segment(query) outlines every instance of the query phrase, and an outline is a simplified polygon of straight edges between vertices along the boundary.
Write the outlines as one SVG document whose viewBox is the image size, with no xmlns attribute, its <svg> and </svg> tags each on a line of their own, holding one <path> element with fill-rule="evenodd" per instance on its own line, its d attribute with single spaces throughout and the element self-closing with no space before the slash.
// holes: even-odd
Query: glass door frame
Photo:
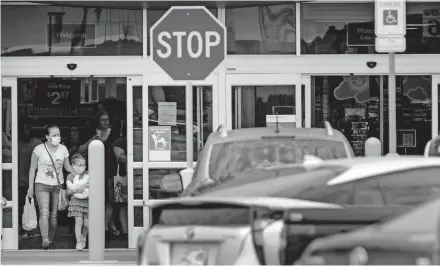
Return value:
<svg viewBox="0 0 440 266">
<path fill-rule="evenodd" d="M 163 162 L 149 161 L 149 119 L 148 115 L 142 115 L 143 131 L 143 160 L 142 164 L 143 170 L 143 221 L 144 229 L 148 229 L 151 223 L 150 210 L 150 204 L 162 200 L 160 199 L 150 199 L 149 182 L 149 169 L 184 169 L 188 166 L 186 161 L 172 162 Z M 186 86 L 187 81 L 174 81 L 166 74 L 145 74 L 143 77 L 142 110 L 142 114 L 148 114 L 149 108 L 149 87 L 154 86 Z M 194 86 L 212 86 L 212 108 L 213 130 L 217 129 L 219 125 L 219 114 L 224 107 L 219 104 L 219 78 L 217 74 L 212 74 L 205 79 L 206 80 L 192 82 Z M 197 104 L 194 100 L 192 108 Z M 197 162 L 193 162 L 193 166 L 194 168 Z M 193 119 L 198 118 L 194 116 Z"/>
<path fill-rule="evenodd" d="M 226 77 L 226 127 L 229 131 L 233 128 L 232 121 L 232 108 L 233 110 L 232 101 L 232 86 L 268 86 L 273 85 L 282 86 L 295 85 L 295 101 L 296 123 L 296 127 L 298 128 L 302 127 L 302 89 L 301 91 L 302 85 L 301 76 L 297 74 L 227 74 Z"/>
<path fill-rule="evenodd" d="M 432 75 L 432 81 L 431 86 L 432 84 L 432 90 L 431 94 L 432 98 L 432 116 L 431 114 L 432 122 L 432 138 L 438 137 L 439 133 L 439 100 L 440 80 L 440 74 L 438 75 Z"/>
<path fill-rule="evenodd" d="M 3 213 L 1 214 L 2 218 L 1 219 L 0 228 L 2 231 L 2 243 L 0 248 L 4 250 L 14 250 L 18 249 L 18 233 L 19 229 L 18 218 L 18 167 L 18 137 L 17 133 L 18 127 L 18 117 L 17 106 L 18 102 L 17 97 L 17 78 L 6 77 L 2 77 L 1 82 L 2 87 L 7 87 L 11 88 L 11 137 L 12 163 L 2 163 L 2 154 L 0 157 L 1 170 L 12 171 L 12 199 L 7 199 L 7 207 L 12 207 L 12 228 L 3 228 Z M 3 191 L 2 180 L 0 180 L 0 196 Z M 0 143 L 3 148 L 2 138 L 0 138 Z M 0 109 L 3 111 L 2 103 L 0 103 Z M 0 128 L 3 135 L 2 124 L 0 124 Z"/>
<path fill-rule="evenodd" d="M 138 236 L 143 232 L 143 227 L 135 227 L 134 220 L 134 209 L 136 206 L 141 207 L 143 206 L 143 200 L 134 199 L 134 171 L 138 169 L 143 170 L 143 162 L 134 162 L 134 130 L 133 101 L 133 91 L 135 87 L 142 87 L 143 80 L 141 76 L 127 76 L 127 89 L 126 93 L 127 105 L 127 152 L 127 173 L 128 181 L 127 179 L 128 195 L 127 207 L 128 223 L 128 236 L 129 234 L 128 243 L 128 248 L 136 248 Z"/>
</svg>

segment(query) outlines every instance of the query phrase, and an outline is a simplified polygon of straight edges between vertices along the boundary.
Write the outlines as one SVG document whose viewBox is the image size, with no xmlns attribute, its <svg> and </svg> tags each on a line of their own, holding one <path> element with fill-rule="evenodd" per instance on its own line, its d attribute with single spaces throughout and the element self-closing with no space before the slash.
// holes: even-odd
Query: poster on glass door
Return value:
<svg viewBox="0 0 440 266">
<path fill-rule="evenodd" d="M 149 126 L 149 161 L 171 161 L 171 126 Z"/>
<path fill-rule="evenodd" d="M 276 127 L 277 123 L 280 128 L 296 128 L 296 115 L 266 115 L 266 127 Z"/>
</svg>

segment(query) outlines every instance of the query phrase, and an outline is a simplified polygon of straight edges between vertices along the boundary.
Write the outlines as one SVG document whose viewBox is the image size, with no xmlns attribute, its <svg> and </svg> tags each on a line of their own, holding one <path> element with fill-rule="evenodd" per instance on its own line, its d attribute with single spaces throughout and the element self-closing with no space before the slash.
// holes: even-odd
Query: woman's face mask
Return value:
<svg viewBox="0 0 440 266">
<path fill-rule="evenodd" d="M 60 136 L 57 136 L 49 138 L 50 143 L 53 145 L 55 145 L 55 146 L 60 144 L 61 140 Z"/>
<path fill-rule="evenodd" d="M 78 174 L 82 174 L 85 170 L 86 167 L 84 166 L 74 166 L 76 165 L 72 166 L 76 173 Z"/>
</svg>

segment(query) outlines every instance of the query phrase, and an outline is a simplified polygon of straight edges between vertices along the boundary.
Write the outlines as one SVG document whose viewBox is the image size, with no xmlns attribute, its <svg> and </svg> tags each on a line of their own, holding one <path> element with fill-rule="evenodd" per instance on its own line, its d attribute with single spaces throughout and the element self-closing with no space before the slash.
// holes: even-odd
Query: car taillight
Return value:
<svg viewBox="0 0 440 266">
<path fill-rule="evenodd" d="M 265 265 L 264 246 L 264 231 L 266 227 L 270 225 L 273 221 L 272 219 L 262 218 L 258 218 L 253 221 L 252 226 L 252 236 L 253 242 L 257 255 L 259 261 L 261 265 Z"/>
</svg>

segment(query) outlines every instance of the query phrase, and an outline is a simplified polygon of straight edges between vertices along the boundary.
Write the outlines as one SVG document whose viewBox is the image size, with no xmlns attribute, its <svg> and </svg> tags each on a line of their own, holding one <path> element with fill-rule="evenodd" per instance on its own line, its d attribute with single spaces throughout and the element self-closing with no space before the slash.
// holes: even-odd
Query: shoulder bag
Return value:
<svg viewBox="0 0 440 266">
<path fill-rule="evenodd" d="M 45 143 L 44 145 L 46 150 L 52 162 L 52 167 L 53 167 L 56 174 L 56 177 L 60 191 L 59 192 L 59 198 L 58 207 L 58 211 L 62 211 L 67 209 L 68 208 L 69 200 L 67 195 L 67 191 L 63 188 L 61 183 L 59 179 L 58 171 L 57 171 L 55 163 Z"/>
</svg>

